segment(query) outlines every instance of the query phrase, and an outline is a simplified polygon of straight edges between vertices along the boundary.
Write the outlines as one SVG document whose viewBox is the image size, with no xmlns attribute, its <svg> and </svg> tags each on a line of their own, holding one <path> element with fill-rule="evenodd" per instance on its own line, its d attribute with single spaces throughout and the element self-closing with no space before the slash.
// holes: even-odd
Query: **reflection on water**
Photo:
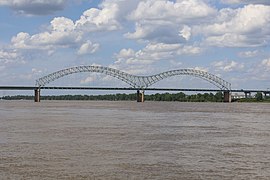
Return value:
<svg viewBox="0 0 270 180">
<path fill-rule="evenodd" d="M 190 103 L 148 102 L 144 103 L 128 102 L 84 102 L 44 101 L 40 103 L 36 103 L 25 101 L 0 101 L 0 179 L 145 179 L 270 179 L 270 104 L 252 104 Z"/>
</svg>

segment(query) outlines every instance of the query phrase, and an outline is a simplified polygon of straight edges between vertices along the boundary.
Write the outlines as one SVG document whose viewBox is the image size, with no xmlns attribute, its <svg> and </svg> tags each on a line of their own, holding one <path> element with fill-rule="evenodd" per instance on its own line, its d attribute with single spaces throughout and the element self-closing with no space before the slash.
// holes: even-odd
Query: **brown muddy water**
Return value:
<svg viewBox="0 0 270 180">
<path fill-rule="evenodd" d="M 246 103 L 189 103 L 167 102 L 152 102 L 138 103 L 134 102 L 78 101 L 44 101 L 40 103 L 35 103 L 31 101 L 0 101 L 0 179 L 161 179 L 265 179 L 270 179 L 270 104 Z"/>
</svg>

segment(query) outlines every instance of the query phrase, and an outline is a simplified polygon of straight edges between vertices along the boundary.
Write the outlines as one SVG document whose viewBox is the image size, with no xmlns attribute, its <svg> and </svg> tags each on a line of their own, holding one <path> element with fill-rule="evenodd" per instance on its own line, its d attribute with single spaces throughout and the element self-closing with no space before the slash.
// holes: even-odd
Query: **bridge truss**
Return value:
<svg viewBox="0 0 270 180">
<path fill-rule="evenodd" d="M 89 72 L 102 73 L 116 78 L 120 80 L 125 82 L 135 88 L 142 89 L 146 88 L 152 85 L 157 82 L 169 77 L 181 75 L 185 75 L 197 77 L 205 80 L 211 83 L 220 89 L 226 91 L 230 91 L 231 89 L 231 84 L 228 82 L 219 77 L 207 72 L 199 70 L 191 69 L 181 69 L 168 71 L 153 75 L 147 76 L 138 76 L 129 74 L 119 70 L 107 67 L 97 66 L 77 66 L 75 67 L 67 68 L 50 74 L 40 78 L 36 81 L 36 86 L 39 87 L 43 87 L 49 83 L 56 80 L 60 78 L 71 74 L 85 72 Z"/>
</svg>

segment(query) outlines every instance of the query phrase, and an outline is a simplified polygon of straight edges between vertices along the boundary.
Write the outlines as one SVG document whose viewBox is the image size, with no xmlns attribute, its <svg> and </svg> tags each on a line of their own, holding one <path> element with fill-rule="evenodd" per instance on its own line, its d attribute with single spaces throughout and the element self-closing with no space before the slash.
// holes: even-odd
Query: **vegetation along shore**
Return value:
<svg viewBox="0 0 270 180">
<path fill-rule="evenodd" d="M 189 95 L 188 95 L 184 93 L 180 92 L 175 94 L 167 93 L 161 93 L 163 94 L 158 93 L 149 95 L 145 95 L 145 100 L 148 101 L 168 101 L 191 102 L 222 102 L 223 100 L 223 94 L 220 92 L 214 94 L 212 93 L 205 93 L 201 94 L 201 93 Z M 43 96 L 42 95 L 41 100 L 91 100 L 96 101 L 100 100 L 115 101 L 135 101 L 136 99 L 136 94 L 129 94 L 121 93 L 123 94 L 118 94 L 95 95 L 57 95 Z M 262 93 L 258 93 L 253 97 L 251 98 L 233 99 L 234 102 L 270 102 L 270 97 L 263 97 Z M 3 100 L 34 100 L 34 96 L 20 95 L 16 95 L 14 96 L 4 96 L 0 98 Z"/>
</svg>

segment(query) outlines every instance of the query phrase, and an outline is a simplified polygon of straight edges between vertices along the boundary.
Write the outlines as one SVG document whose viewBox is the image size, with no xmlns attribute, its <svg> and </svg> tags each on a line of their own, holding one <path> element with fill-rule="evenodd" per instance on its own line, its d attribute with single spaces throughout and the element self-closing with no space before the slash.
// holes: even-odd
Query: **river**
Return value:
<svg viewBox="0 0 270 180">
<path fill-rule="evenodd" d="M 0 179 L 161 179 L 266 179 L 270 179 L 270 104 L 265 103 L 192 103 L 170 102 L 147 102 L 143 103 L 129 102 L 85 101 L 44 101 L 40 103 L 35 103 L 31 101 L 0 101 Z"/>
</svg>

